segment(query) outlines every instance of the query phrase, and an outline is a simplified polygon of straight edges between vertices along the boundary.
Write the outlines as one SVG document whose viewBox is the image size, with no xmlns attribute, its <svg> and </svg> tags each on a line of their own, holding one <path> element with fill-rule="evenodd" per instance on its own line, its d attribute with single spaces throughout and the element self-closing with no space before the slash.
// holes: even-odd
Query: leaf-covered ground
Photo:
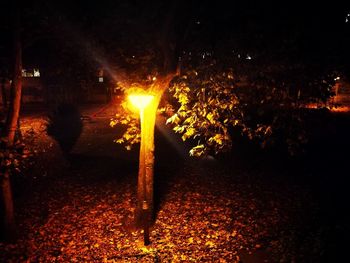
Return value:
<svg viewBox="0 0 350 263">
<path fill-rule="evenodd" d="M 116 131 L 108 127 L 108 118 L 97 118 L 84 124 L 84 128 L 68 162 L 59 157 L 60 151 L 56 143 L 42 132 L 33 145 L 38 148 L 34 167 L 15 181 L 16 213 L 19 230 L 19 240 L 14 244 L 0 243 L 0 261 L 5 262 L 319 262 L 325 252 L 327 227 L 319 222 L 320 207 L 315 195 L 306 185 L 285 175 L 286 171 L 270 169 L 253 159 L 242 163 L 232 158 L 230 163 L 213 159 L 198 160 L 183 158 L 177 155 L 165 136 L 158 134 L 162 139 L 157 142 L 156 195 L 156 213 L 154 223 L 151 228 L 151 246 L 144 247 L 142 230 L 135 228 L 133 224 L 137 169 L 137 149 L 126 153 L 122 147 L 112 143 Z M 38 118 L 29 120 L 28 126 L 43 127 L 45 119 Z"/>
</svg>

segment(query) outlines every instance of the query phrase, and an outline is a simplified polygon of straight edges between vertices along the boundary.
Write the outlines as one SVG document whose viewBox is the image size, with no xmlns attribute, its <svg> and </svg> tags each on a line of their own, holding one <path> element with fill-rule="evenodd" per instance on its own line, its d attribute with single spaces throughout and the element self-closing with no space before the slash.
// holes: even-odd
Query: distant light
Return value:
<svg viewBox="0 0 350 263">
<path fill-rule="evenodd" d="M 335 81 L 340 80 L 340 77 L 339 76 L 334 79 Z"/>
<path fill-rule="evenodd" d="M 35 69 L 33 70 L 34 72 L 34 77 L 40 77 L 40 73 L 39 69 Z"/>
<path fill-rule="evenodd" d="M 200 21 L 196 21 L 196 23 L 198 26 L 201 22 Z"/>
<path fill-rule="evenodd" d="M 157 79 L 155 76 L 151 79 L 154 81 Z"/>
<path fill-rule="evenodd" d="M 251 60 L 252 58 L 248 53 L 246 57 L 247 60 Z"/>
<path fill-rule="evenodd" d="M 239 58 L 242 56 L 239 54 L 236 56 Z"/>
<path fill-rule="evenodd" d="M 103 77 L 99 77 L 98 79 L 100 83 L 103 83 L 104 82 L 104 78 Z"/>
<path fill-rule="evenodd" d="M 29 71 L 25 69 L 22 69 L 22 75 L 21 73 L 22 77 L 28 77 L 29 78 L 34 77 L 34 75 L 33 71 Z"/>
</svg>

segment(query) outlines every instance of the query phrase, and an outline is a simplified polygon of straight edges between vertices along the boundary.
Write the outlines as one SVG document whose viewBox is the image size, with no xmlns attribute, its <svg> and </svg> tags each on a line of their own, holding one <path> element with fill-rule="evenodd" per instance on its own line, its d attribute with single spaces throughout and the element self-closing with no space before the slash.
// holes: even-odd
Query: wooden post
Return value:
<svg viewBox="0 0 350 263">
<path fill-rule="evenodd" d="M 144 100 L 142 99 L 143 95 L 130 95 L 129 98 L 135 107 L 139 108 L 140 112 L 141 133 L 141 137 L 139 157 L 139 167 L 138 176 L 137 195 L 136 224 L 138 227 L 142 227 L 144 231 L 144 245 L 150 245 L 149 230 L 153 217 L 154 202 L 153 198 L 154 194 L 154 168 L 155 158 L 154 153 L 155 149 L 154 138 L 154 134 L 158 107 L 163 91 L 162 89 L 157 89 L 158 92 L 151 92 L 152 95 L 145 95 Z M 158 87 L 164 88 L 166 85 L 162 85 Z M 168 81 L 167 85 L 170 80 L 170 77 Z"/>
<path fill-rule="evenodd" d="M 157 109 L 158 103 L 151 103 L 144 109 L 140 109 L 141 134 L 141 138 L 139 160 L 138 182 L 137 195 L 138 200 L 137 207 L 136 216 L 137 224 L 143 228 L 144 232 L 144 244 L 149 246 L 150 242 L 149 233 L 149 228 L 151 224 L 154 204 L 153 203 L 153 194 L 154 188 L 153 184 L 154 172 L 154 132 L 156 116 Z"/>
</svg>

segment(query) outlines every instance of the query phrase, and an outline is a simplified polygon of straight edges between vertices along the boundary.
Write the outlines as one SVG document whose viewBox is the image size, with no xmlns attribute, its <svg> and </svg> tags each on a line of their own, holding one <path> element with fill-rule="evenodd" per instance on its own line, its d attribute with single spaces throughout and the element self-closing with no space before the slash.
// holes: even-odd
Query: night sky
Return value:
<svg viewBox="0 0 350 263">
<path fill-rule="evenodd" d="M 335 63 L 342 62 L 348 58 L 349 54 L 348 50 L 350 31 L 350 21 L 346 22 L 349 18 L 350 8 L 339 1 L 334 1 L 327 3 L 315 2 L 314 4 L 295 1 L 282 2 L 260 1 L 132 1 L 73 1 L 69 2 L 55 1 L 36 1 L 21 5 L 22 14 L 23 46 L 34 52 L 24 52 L 24 63 L 31 63 L 32 56 L 27 54 L 39 51 L 34 57 L 38 59 L 40 52 L 45 59 L 45 53 L 38 50 L 50 49 L 52 42 L 57 45 L 57 38 L 64 45 L 73 42 L 92 42 L 99 48 L 108 50 L 111 42 L 116 49 L 119 45 L 124 48 L 126 44 L 139 42 L 148 35 L 149 39 L 162 27 L 169 16 L 174 16 L 175 25 L 168 30 L 175 38 L 187 35 L 186 43 L 200 43 L 208 49 L 215 49 L 218 45 L 227 42 L 241 50 L 254 52 L 254 50 L 272 52 L 282 46 L 293 47 L 300 56 L 316 59 L 322 56 L 328 57 Z M 0 54 L 3 60 L 8 55 L 10 48 L 10 32 L 11 10 L 4 5 L 5 12 L 0 18 L 2 32 L 0 42 Z"/>
</svg>

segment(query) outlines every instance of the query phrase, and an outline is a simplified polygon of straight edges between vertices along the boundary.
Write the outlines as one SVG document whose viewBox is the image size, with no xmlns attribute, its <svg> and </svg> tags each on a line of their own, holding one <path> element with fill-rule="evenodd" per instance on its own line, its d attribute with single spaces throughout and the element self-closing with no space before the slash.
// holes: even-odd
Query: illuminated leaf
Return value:
<svg viewBox="0 0 350 263">
<path fill-rule="evenodd" d="M 183 142 L 184 141 L 194 135 L 196 131 L 194 128 L 190 127 L 190 129 L 189 127 L 183 135 L 182 138 Z"/>
<path fill-rule="evenodd" d="M 211 122 L 215 121 L 214 120 L 214 115 L 212 113 L 208 113 L 206 116 L 207 119 Z"/>
<path fill-rule="evenodd" d="M 177 133 L 183 133 L 185 128 L 184 126 L 177 126 L 172 129 Z"/>
<path fill-rule="evenodd" d="M 198 145 L 194 147 L 190 150 L 190 155 L 193 156 L 199 157 L 200 156 L 204 154 L 204 150 L 205 148 L 204 144 L 200 144 L 202 145 Z"/>
<path fill-rule="evenodd" d="M 124 142 L 124 140 L 125 139 L 121 138 L 117 140 L 114 141 L 119 144 L 120 144 Z"/>
<path fill-rule="evenodd" d="M 178 116 L 178 114 L 174 114 L 174 115 L 167 119 L 166 124 L 170 124 L 168 123 L 174 124 L 178 124 L 180 120 Z"/>
</svg>

